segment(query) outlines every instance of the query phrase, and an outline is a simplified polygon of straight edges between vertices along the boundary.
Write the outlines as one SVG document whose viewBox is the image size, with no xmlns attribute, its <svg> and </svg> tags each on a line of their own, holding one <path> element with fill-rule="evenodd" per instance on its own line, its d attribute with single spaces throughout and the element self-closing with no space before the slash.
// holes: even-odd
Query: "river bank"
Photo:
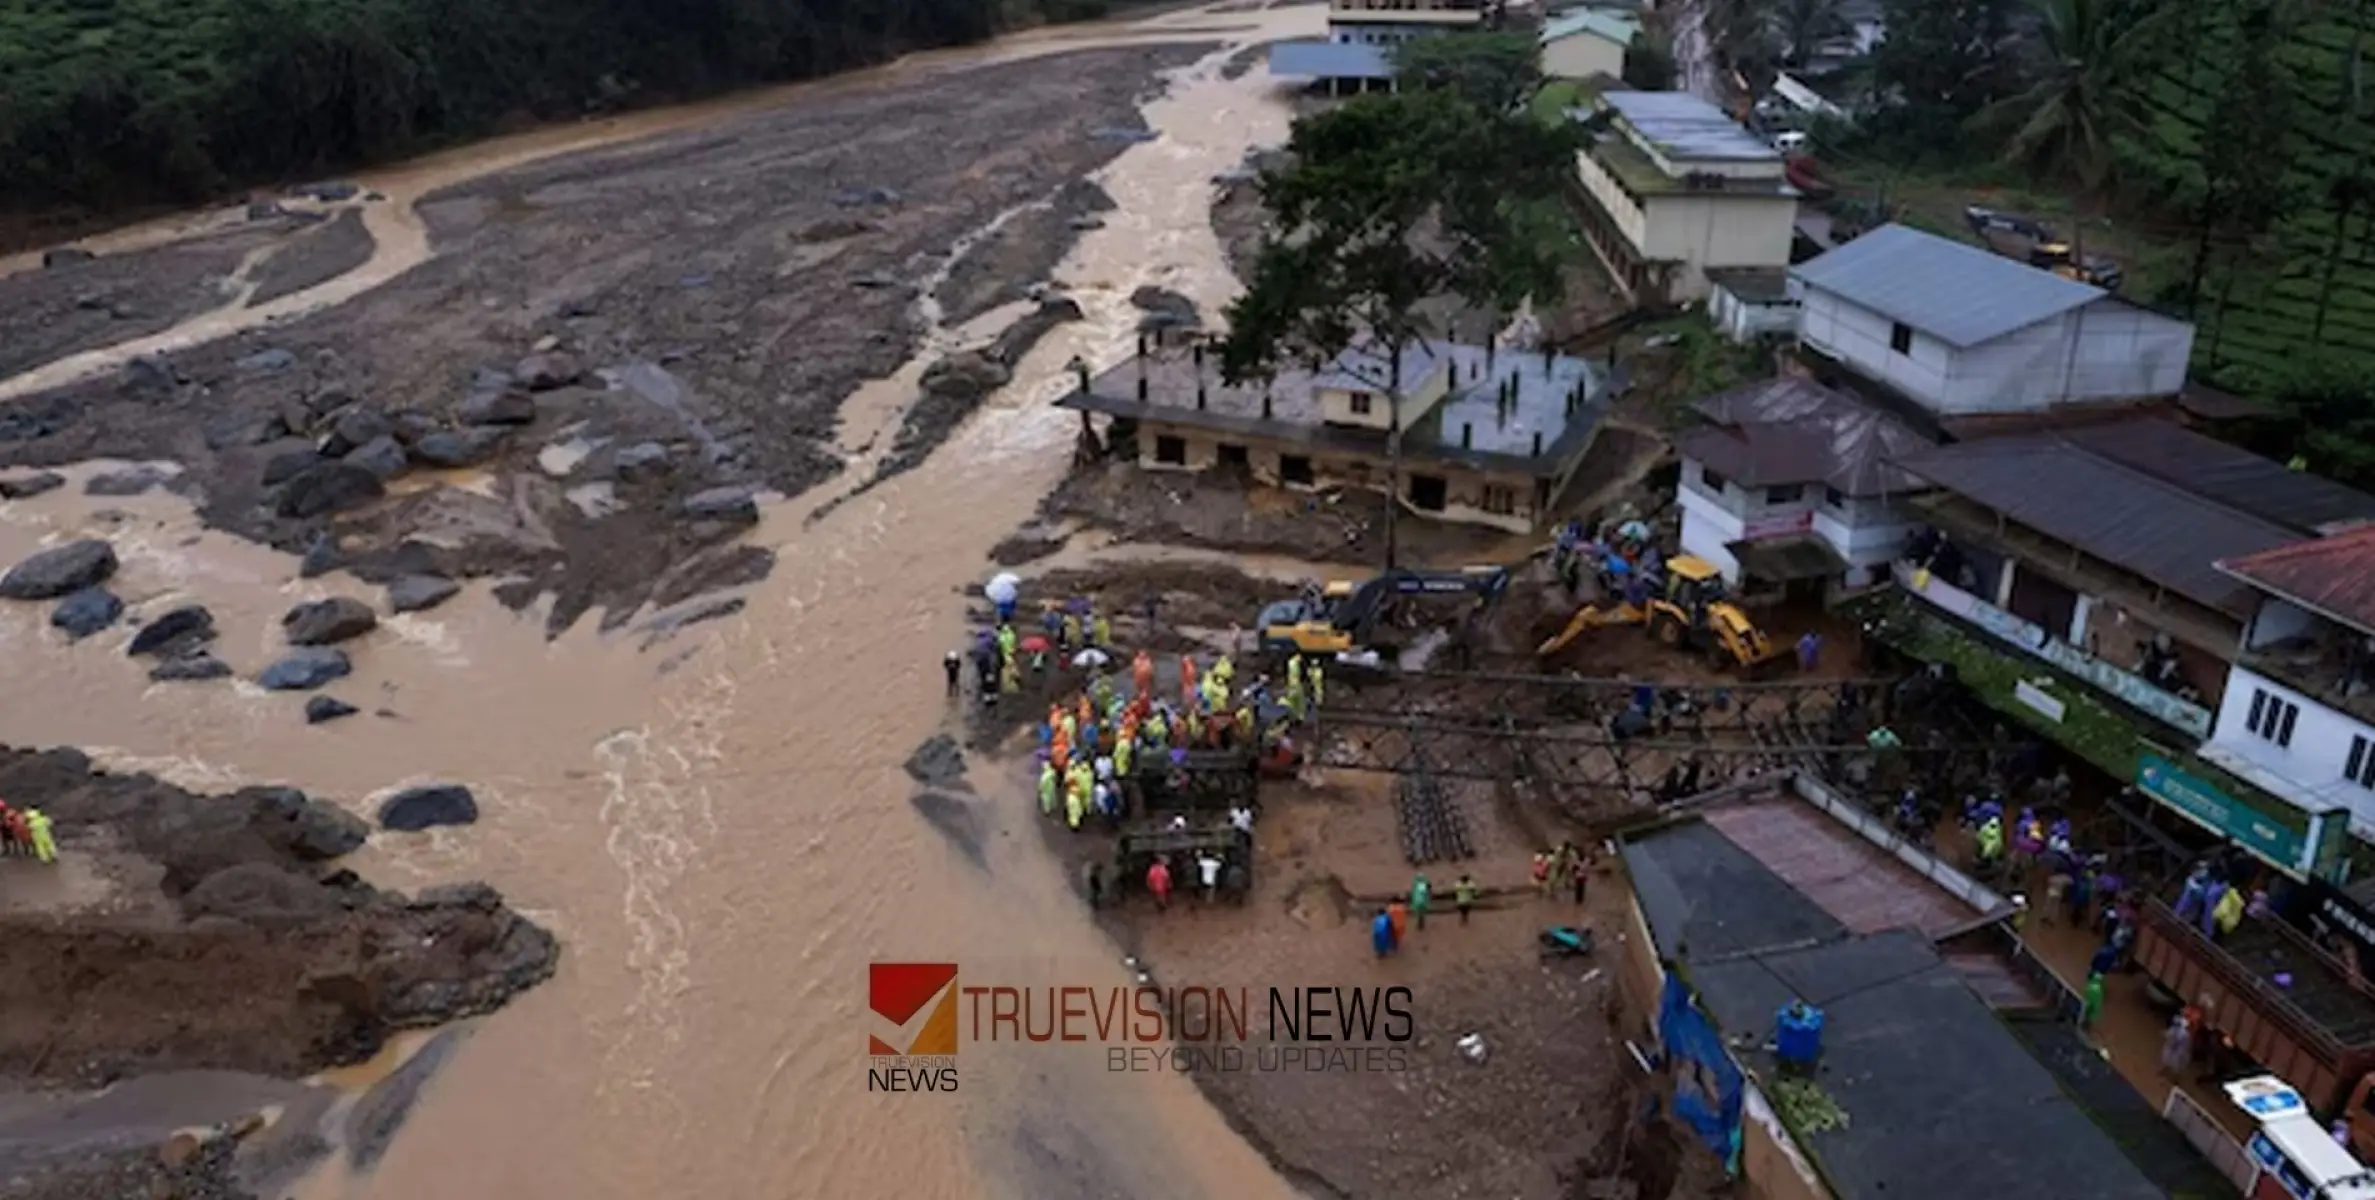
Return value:
<svg viewBox="0 0 2375 1200">
<path fill-rule="evenodd" d="M 766 184 L 888 189 L 869 160 L 929 151 L 954 197 L 854 195 L 815 220 L 881 221 L 912 289 L 881 346 L 852 349 L 886 377 L 804 400 L 769 381 L 800 372 L 799 330 L 844 328 L 865 289 L 810 286 L 860 269 L 834 261 L 774 275 L 802 252 L 796 238 L 753 277 L 702 252 L 740 252 L 810 225 L 707 205 L 701 175 L 647 162 L 633 189 L 605 190 L 615 162 L 638 162 L 649 146 L 589 149 L 530 168 L 531 191 L 471 191 L 429 164 L 364 179 L 354 204 L 378 248 L 369 264 L 325 284 L 120 345 L 71 369 L 167 347 L 169 380 L 150 394 L 197 442 L 220 400 L 337 361 L 372 364 L 360 401 L 418 381 L 463 380 L 483 363 L 529 385 L 535 437 L 496 460 L 544 490 L 591 456 L 561 419 L 590 393 L 666 412 L 671 391 L 646 376 L 596 390 L 583 380 L 624 325 L 708 421 L 706 389 L 735 390 L 784 445 L 829 451 L 842 477 L 791 502 L 764 489 L 727 509 L 738 537 L 713 544 L 768 555 L 704 623 L 603 631 L 557 616 L 567 585 L 506 612 L 492 579 L 467 580 L 433 609 L 392 615 L 348 646 L 352 673 L 331 689 L 364 713 L 309 726 L 300 699 L 237 679 L 193 685 L 154 684 L 114 634 L 77 642 L 49 625 L 49 605 L 0 605 L 0 634 L 18 681 L 0 716 L 13 743 L 83 746 L 106 767 L 209 793 L 280 780 L 358 806 L 419 783 L 466 781 L 478 797 L 476 825 L 366 843 L 356 873 L 406 891 L 486 878 L 567 948 L 564 968 L 450 1051 L 382 1157 L 329 1160 L 287 1192 L 301 1197 L 796 1194 L 1286 1196 L 1287 1188 L 1185 1081 L 1112 1079 L 1094 1065 L 968 1047 L 961 1096 L 881 1096 L 866 1091 L 862 986 L 869 960 L 957 961 L 980 977 L 1126 979 L 1092 924 L 1065 904 L 1062 873 L 1002 807 L 986 812 L 978 862 L 951 849 L 906 798 L 899 760 L 943 723 L 937 649 L 959 633 L 946 603 L 1063 473 L 1070 423 L 1045 406 L 1073 356 L 1105 361 L 1125 350 L 1139 287 L 1168 287 L 1210 312 L 1230 294 L 1203 202 L 1211 177 L 1284 132 L 1284 111 L 1257 78 L 1221 76 L 1240 43 L 1301 34 L 1318 16 L 1310 9 L 1253 16 L 1182 13 L 1131 24 L 1111 92 L 1128 109 L 1163 62 L 1193 60 L 1122 134 L 1087 123 L 1077 54 L 1035 68 L 1071 99 L 998 70 L 1077 49 L 1102 54 L 1086 31 L 1052 31 L 801 90 L 798 106 L 736 111 L 676 161 L 725 164 L 812 109 L 842 113 L 832 133 L 713 185 L 745 207 L 795 207 Z M 0 504 L 0 560 L 83 537 L 109 537 L 125 561 L 117 589 L 132 620 L 198 602 L 214 611 L 220 660 L 249 679 L 280 655 L 285 609 L 343 595 L 377 607 L 390 600 L 336 556 L 290 554 L 191 511 L 226 502 L 168 470 L 143 494 L 85 494 L 95 470 L 76 468 L 63 488 Z M 1042 167 L 999 149 L 1033 134 L 974 129 L 1006 91 L 1039 98 L 1111 201 L 1050 274 L 1082 312 L 1016 356 L 937 452 L 811 522 L 887 457 L 934 362 L 997 328 L 947 329 L 920 298 L 941 267 L 987 235 L 997 214 L 1041 198 Z M 521 494 L 463 467 L 410 469 L 339 532 L 366 541 L 405 528 L 414 505 L 463 515 L 406 529 L 407 554 L 451 553 L 479 518 L 517 525 Z M 67 437 L 157 437 L 114 385 L 160 382 L 138 372 L 69 386 L 92 405 L 66 413 L 20 381 L 6 412 Z M 936 248 L 909 210 L 978 203 L 980 222 Z M 709 360 L 665 362 L 659 338 L 739 321 Z M 587 271 L 632 285 L 585 316 L 558 317 Z M 562 363 L 523 364 L 545 335 L 582 370 L 561 387 Z M 616 237 L 589 268 L 570 242 Z M 1225 48 L 1149 60 L 1160 42 Z M 698 306 L 723 280 L 744 306 Z M 499 248 L 545 246 L 565 270 Z M 439 191 L 466 198 L 458 209 L 413 206 Z M 322 327 L 347 330 L 335 345 L 298 341 Z M 896 339 L 921 327 L 918 353 L 902 357 Z M 578 206 L 627 233 L 576 223 Z M 1053 134 L 1030 154 L 1062 159 Z M 513 309 L 534 293 L 554 310 Z"/>
</svg>

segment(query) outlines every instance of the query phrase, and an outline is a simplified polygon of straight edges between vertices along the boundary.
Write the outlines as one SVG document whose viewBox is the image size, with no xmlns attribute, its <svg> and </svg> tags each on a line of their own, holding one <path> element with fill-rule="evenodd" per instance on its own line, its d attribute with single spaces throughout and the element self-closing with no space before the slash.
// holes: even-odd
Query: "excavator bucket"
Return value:
<svg viewBox="0 0 2375 1200">
<path fill-rule="evenodd" d="M 1641 608 L 1628 604 L 1621 604 L 1604 610 L 1596 605 L 1584 605 L 1577 610 L 1560 633 L 1542 643 L 1537 652 L 1537 657 L 1548 657 L 1561 651 L 1584 633 L 1592 629 L 1607 626 L 1641 624 L 1646 618 L 1646 612 Z"/>
</svg>

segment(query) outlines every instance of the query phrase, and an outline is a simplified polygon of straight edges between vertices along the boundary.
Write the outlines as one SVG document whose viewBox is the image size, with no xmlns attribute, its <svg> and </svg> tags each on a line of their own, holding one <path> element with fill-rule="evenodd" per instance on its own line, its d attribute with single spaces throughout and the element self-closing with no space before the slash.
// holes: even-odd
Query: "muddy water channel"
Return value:
<svg viewBox="0 0 2375 1200">
<path fill-rule="evenodd" d="M 0 608 L 0 650 L 12 674 L 0 726 L 15 745 L 81 745 L 110 766 L 151 770 L 192 788 L 284 781 L 367 812 L 372 796 L 414 782 L 471 783 L 485 813 L 476 827 L 376 837 L 352 865 L 391 888 L 483 877 L 565 942 L 560 975 L 482 1023 L 443 1063 L 383 1160 L 360 1175 L 334 1161 L 299 1190 L 313 1197 L 975 1196 L 1283 1196 L 1287 1189 L 1182 1078 L 1108 1074 L 1096 1052 L 967 1045 L 957 1095 L 880 1095 L 866 1091 L 869 960 L 956 961 L 970 977 L 1030 984 L 1127 981 L 1038 840 L 1018 791 L 980 764 L 982 866 L 915 814 L 901 761 L 949 720 L 938 659 L 963 636 L 959 590 L 986 575 L 985 550 L 1023 520 L 1068 464 L 1073 418 L 1050 407 L 1074 355 L 1102 365 L 1129 351 L 1132 288 L 1155 283 L 1216 309 L 1234 289 L 1206 216 L 1210 177 L 1285 134 L 1287 111 L 1262 71 L 1224 80 L 1222 50 L 1183 72 L 1145 114 L 1160 138 L 1128 149 L 1099 178 L 1118 206 L 1056 272 L 1088 316 L 1043 340 L 1004 391 L 922 467 L 806 520 L 863 476 L 770 511 L 751 539 L 778 552 L 781 564 L 735 617 L 658 637 L 629 628 L 605 637 L 586 622 L 548 643 L 536 614 L 503 610 L 480 584 L 436 611 L 397 618 L 357 649 L 355 676 L 332 688 L 364 715 L 307 728 L 290 698 L 239 686 L 152 685 L 120 651 L 121 631 L 66 649 L 31 605 Z M 293 559 L 197 526 L 183 502 L 164 495 L 97 501 L 72 488 L 0 509 L 0 560 L 13 561 L 57 535 L 108 535 L 125 560 L 120 591 L 137 606 L 205 602 L 226 632 L 219 654 L 248 678 L 276 651 L 278 614 L 300 599 L 377 593 L 339 574 L 299 582 Z M 372 226 L 380 251 L 361 273 L 279 301 L 279 314 L 336 303 L 428 255 L 409 203 L 429 187 L 576 146 L 557 136 L 524 149 L 392 172 Z M 1245 43 L 1311 31 L 1309 7 L 1258 13 L 1176 13 L 1097 31 L 1050 31 L 889 71 L 1168 36 Z M 847 414 L 844 444 L 866 442 L 909 388 L 869 388 Z M 159 336 L 177 346 L 262 317 L 253 309 Z M 699 118 L 657 113 L 632 127 L 641 133 Z M 111 350 L 54 376 L 117 360 Z"/>
</svg>

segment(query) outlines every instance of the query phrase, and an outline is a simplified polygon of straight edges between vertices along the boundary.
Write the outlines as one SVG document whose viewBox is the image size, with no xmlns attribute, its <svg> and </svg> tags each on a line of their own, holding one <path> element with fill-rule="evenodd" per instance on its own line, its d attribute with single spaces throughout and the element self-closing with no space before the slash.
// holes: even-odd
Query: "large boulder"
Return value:
<svg viewBox="0 0 2375 1200">
<path fill-rule="evenodd" d="M 348 407 L 333 420 L 322 451 L 330 457 L 341 457 L 379 438 L 393 435 L 394 424 L 377 409 L 368 405 L 357 404 Z"/>
<path fill-rule="evenodd" d="M 524 425 L 533 422 L 537 415 L 536 403 L 531 395 L 515 390 L 477 390 L 463 399 L 455 410 L 455 418 L 467 425 L 482 426 Z"/>
<path fill-rule="evenodd" d="M 612 467 L 617 480 L 623 483 L 644 482 L 664 477 L 670 468 L 670 455 L 667 447 L 658 442 L 644 441 L 619 448 L 612 457 Z"/>
<path fill-rule="evenodd" d="M 352 663 L 342 651 L 325 647 L 310 647 L 297 650 L 266 668 L 257 681 L 267 690 L 290 691 L 313 690 L 352 673 Z"/>
<path fill-rule="evenodd" d="M 165 658 L 179 657 L 213 640 L 218 635 L 210 611 L 203 606 L 191 605 L 170 610 L 150 621 L 136 632 L 128 647 L 127 653 L 136 656 L 153 654 Z"/>
<path fill-rule="evenodd" d="M 518 385 L 533 391 L 550 391 L 576 383 L 584 376 L 584 369 L 574 358 L 564 352 L 533 354 L 521 360 L 513 369 L 512 378 Z"/>
<path fill-rule="evenodd" d="M 114 625 L 123 612 L 123 601 L 103 588 L 93 587 L 75 592 L 63 598 L 52 613 L 49 623 L 65 632 L 70 640 L 79 640 Z"/>
<path fill-rule="evenodd" d="M 733 524 L 755 524 L 759 518 L 754 488 L 744 485 L 727 485 L 704 490 L 687 497 L 680 504 L 681 514 L 688 519 L 700 521 L 715 521 Z"/>
<path fill-rule="evenodd" d="M 20 562 L 0 578 L 0 598 L 31 600 L 57 599 L 101 584 L 113 575 L 119 564 L 111 545 L 102 539 L 83 539 L 37 553 Z"/>
<path fill-rule="evenodd" d="M 0 478 L 0 499 L 18 500 L 31 498 L 63 486 L 66 481 L 64 476 L 54 471 L 39 471 L 31 474 Z"/>
<path fill-rule="evenodd" d="M 384 496 L 385 490 L 381 477 L 362 466 L 342 461 L 321 463 L 306 469 L 287 481 L 279 497 L 277 512 L 285 518 L 304 519 L 326 515 L 359 506 Z"/>
<path fill-rule="evenodd" d="M 944 397 L 976 400 L 1008 382 L 1013 375 L 1007 366 L 984 354 L 974 351 L 960 351 L 933 363 L 924 373 L 921 382 L 927 392 Z"/>
<path fill-rule="evenodd" d="M 369 605 L 348 597 L 335 597 L 295 606 L 284 615 L 283 626 L 286 639 L 292 646 L 325 646 L 357 637 L 377 627 L 377 616 Z"/>
<path fill-rule="evenodd" d="M 382 435 L 348 453 L 342 462 L 363 468 L 384 481 L 402 474 L 409 465 L 408 453 L 393 435 Z"/>
<path fill-rule="evenodd" d="M 437 826 L 471 824 L 477 820 L 479 813 L 474 795 L 469 788 L 458 785 L 433 785 L 407 789 L 387 798 L 379 808 L 379 822 L 382 828 L 400 831 L 418 831 Z"/>
<path fill-rule="evenodd" d="M 309 448 L 281 451 L 268 458 L 262 468 L 261 481 L 265 487 L 275 487 L 290 480 L 325 461 L 317 452 Z"/>
<path fill-rule="evenodd" d="M 233 672 L 229 665 L 203 651 L 193 651 L 162 661 L 150 670 L 149 677 L 153 682 L 204 681 L 229 677 Z"/>
<path fill-rule="evenodd" d="M 434 575 L 416 574 L 399 577 L 387 586 L 387 596 L 390 610 L 395 613 L 405 613 L 432 609 L 445 602 L 459 592 L 461 586 L 452 579 Z"/>
<path fill-rule="evenodd" d="M 298 363 L 294 353 L 284 348 L 269 348 L 238 359 L 236 365 L 243 370 L 259 373 L 274 373 L 288 370 Z"/>
<path fill-rule="evenodd" d="M 318 724 L 352 715 L 360 710 L 355 706 L 326 695 L 316 695 L 307 701 L 304 711 L 306 722 L 310 724 Z"/>
<path fill-rule="evenodd" d="M 254 823 L 273 842 L 298 857 L 312 862 L 338 858 L 364 845 L 370 831 L 367 823 L 338 806 L 313 799 L 296 789 L 283 787 L 263 787 L 244 790 L 241 794 L 256 803 Z"/>
<path fill-rule="evenodd" d="M 410 455 L 414 461 L 424 466 L 440 469 L 453 469 L 473 466 L 487 459 L 505 438 L 505 431 L 499 427 L 484 427 L 455 431 L 435 431 L 422 436 L 410 446 Z"/>
</svg>

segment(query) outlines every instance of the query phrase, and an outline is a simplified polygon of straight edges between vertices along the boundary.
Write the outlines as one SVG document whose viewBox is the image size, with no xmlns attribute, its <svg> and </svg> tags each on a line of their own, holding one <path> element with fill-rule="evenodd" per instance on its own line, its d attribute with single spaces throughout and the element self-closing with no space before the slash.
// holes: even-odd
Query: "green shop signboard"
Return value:
<svg viewBox="0 0 2375 1200">
<path fill-rule="evenodd" d="M 2142 792 L 2289 871 L 2304 872 L 2312 866 L 2305 852 L 2305 835 L 2271 820 L 2212 784 L 2181 769 L 2162 756 L 2147 753 L 2141 756 L 2137 784 Z"/>
</svg>

